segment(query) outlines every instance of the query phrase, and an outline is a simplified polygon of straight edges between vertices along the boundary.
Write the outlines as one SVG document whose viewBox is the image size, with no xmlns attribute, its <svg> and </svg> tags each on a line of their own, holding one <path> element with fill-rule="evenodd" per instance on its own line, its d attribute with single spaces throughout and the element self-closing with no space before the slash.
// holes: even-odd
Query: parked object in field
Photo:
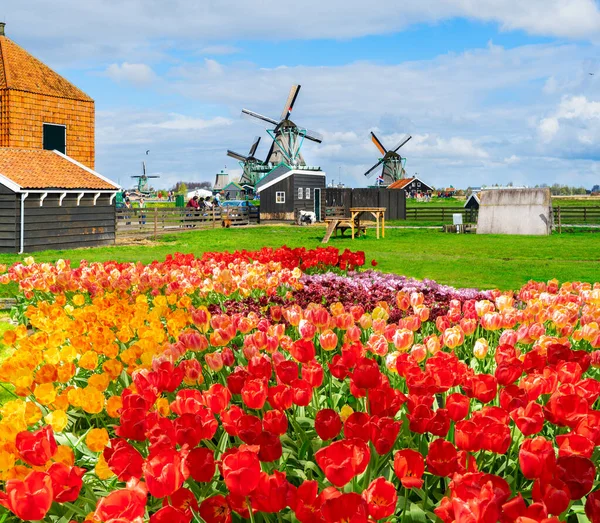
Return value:
<svg viewBox="0 0 600 523">
<path fill-rule="evenodd" d="M 550 235 L 552 228 L 552 220 L 553 216 L 550 190 L 546 188 L 518 189 L 505 188 L 507 189 L 484 190 L 479 193 L 480 203 L 477 226 L 477 234 L 503 234 L 526 235 Z"/>
<path fill-rule="evenodd" d="M 299 225 L 309 225 L 313 224 L 317 222 L 316 214 L 314 212 L 310 211 L 300 210 L 299 212 L 298 221 Z"/>
</svg>

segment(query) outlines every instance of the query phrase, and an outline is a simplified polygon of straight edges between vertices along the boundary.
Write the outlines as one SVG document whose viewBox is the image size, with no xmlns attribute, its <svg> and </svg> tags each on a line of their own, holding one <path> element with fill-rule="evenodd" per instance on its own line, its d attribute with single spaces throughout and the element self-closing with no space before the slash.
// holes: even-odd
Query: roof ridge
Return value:
<svg viewBox="0 0 600 523">
<path fill-rule="evenodd" d="M 8 88 L 9 82 L 9 76 L 6 65 L 4 56 L 3 45 L 3 41 L 7 38 L 4 36 L 0 38 L 0 53 L 1 65 L 3 72 L 5 87 Z"/>
</svg>

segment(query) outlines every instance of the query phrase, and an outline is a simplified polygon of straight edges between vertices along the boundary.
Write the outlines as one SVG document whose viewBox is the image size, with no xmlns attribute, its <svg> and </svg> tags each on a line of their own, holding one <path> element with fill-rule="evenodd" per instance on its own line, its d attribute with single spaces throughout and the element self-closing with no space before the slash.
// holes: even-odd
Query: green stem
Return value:
<svg viewBox="0 0 600 523">
<path fill-rule="evenodd" d="M 249 514 L 251 523 L 255 523 L 250 498 L 248 497 L 246 498 L 249 511 Z"/>
<path fill-rule="evenodd" d="M 401 522 L 404 523 L 405 523 L 406 515 L 408 507 L 408 488 L 405 487 L 404 490 L 405 496 L 404 505 Z"/>
</svg>

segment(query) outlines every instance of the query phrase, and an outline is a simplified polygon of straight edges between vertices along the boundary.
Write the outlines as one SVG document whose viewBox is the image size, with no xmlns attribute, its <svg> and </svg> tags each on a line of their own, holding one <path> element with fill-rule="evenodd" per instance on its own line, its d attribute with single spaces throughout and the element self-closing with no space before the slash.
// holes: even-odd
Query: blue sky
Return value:
<svg viewBox="0 0 600 523">
<path fill-rule="evenodd" d="M 87 92 L 97 102 L 97 170 L 127 186 L 145 158 L 151 172 L 162 175 L 157 185 L 167 187 L 178 181 L 214 180 L 214 173 L 226 166 L 233 177 L 239 174 L 239 166 L 224 154 L 228 148 L 245 152 L 256 134 L 263 134 L 260 154 L 267 154 L 268 135 L 239 116 L 242 106 L 274 116 L 279 115 L 291 84 L 303 85 L 293 115 L 299 124 L 324 134 L 323 145 L 307 144 L 303 152 L 308 163 L 321 165 L 328 173 L 356 187 L 369 183 L 362 175 L 379 157 L 368 137 L 373 129 L 388 146 L 408 132 L 414 137 L 405 148 L 407 171 L 436 186 L 453 185 L 459 187 L 512 182 L 516 184 L 567 183 L 589 187 L 600 182 L 600 74 L 599 59 L 600 9 L 595 0 L 422 0 L 418 2 L 380 0 L 372 5 L 348 0 L 307 0 L 297 5 L 265 0 L 250 3 L 239 0 L 187 0 L 57 1 L 50 10 L 46 2 L 6 0 L 0 8 L 0 17 L 7 21 L 7 35 Z"/>
</svg>

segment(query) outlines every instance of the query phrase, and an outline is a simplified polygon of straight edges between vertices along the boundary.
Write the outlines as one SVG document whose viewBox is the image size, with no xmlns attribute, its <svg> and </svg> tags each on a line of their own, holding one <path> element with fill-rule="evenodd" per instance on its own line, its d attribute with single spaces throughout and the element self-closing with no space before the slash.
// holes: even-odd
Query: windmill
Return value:
<svg viewBox="0 0 600 523">
<path fill-rule="evenodd" d="M 373 132 L 371 132 L 371 139 L 383 156 L 378 162 L 365 173 L 366 178 L 372 176 L 378 167 L 383 165 L 382 171 L 377 180 L 377 185 L 387 186 L 396 181 L 403 178 L 405 174 L 403 161 L 407 161 L 397 151 L 407 143 L 413 137 L 409 135 L 403 138 L 393 149 L 387 150 Z"/>
<path fill-rule="evenodd" d="M 287 100 L 279 120 L 267 117 L 255 112 L 245 109 L 242 110 L 242 115 L 252 119 L 252 121 L 263 124 L 266 123 L 274 127 L 266 130 L 273 140 L 273 141 L 266 159 L 265 163 L 275 165 L 285 163 L 293 167 L 306 165 L 303 158 L 300 154 L 300 150 L 305 139 L 318 143 L 322 143 L 322 138 L 319 134 L 298 126 L 289 118 L 299 93 L 301 85 L 294 85 L 291 89 Z"/>
<path fill-rule="evenodd" d="M 148 186 L 148 180 L 152 178 L 160 178 L 156 175 L 147 175 L 146 170 L 146 165 L 144 160 L 142 163 L 142 175 L 131 176 L 131 178 L 138 179 L 138 184 L 137 191 L 143 194 L 147 194 L 151 192 L 150 188 Z"/>
<path fill-rule="evenodd" d="M 243 169 L 243 173 L 239 181 L 240 185 L 248 184 L 249 185 L 254 186 L 262 174 L 264 174 L 264 163 L 255 157 L 256 152 L 261 139 L 260 137 L 256 137 L 255 140 L 250 149 L 247 156 L 239 154 L 231 150 L 227 150 L 227 154 L 228 156 L 238 160 Z"/>
</svg>

